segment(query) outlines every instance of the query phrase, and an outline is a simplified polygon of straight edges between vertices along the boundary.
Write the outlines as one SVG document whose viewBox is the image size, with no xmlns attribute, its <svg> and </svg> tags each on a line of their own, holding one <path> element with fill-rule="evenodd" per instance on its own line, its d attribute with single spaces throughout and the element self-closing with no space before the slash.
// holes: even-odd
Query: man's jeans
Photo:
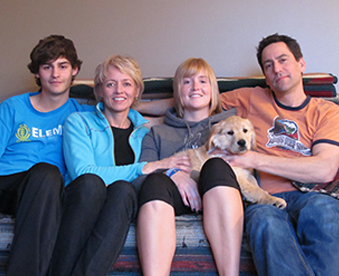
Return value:
<svg viewBox="0 0 339 276">
<path fill-rule="evenodd" d="M 297 191 L 276 194 L 274 195 L 285 199 L 287 203 L 287 209 L 281 210 L 272 206 L 254 204 L 248 207 L 245 212 L 245 230 L 247 238 L 249 241 L 255 265 L 259 275 L 290 276 L 312 275 L 335 276 L 339 276 L 339 200 L 333 198 L 327 195 L 320 194 L 315 192 L 304 193 Z"/>
</svg>

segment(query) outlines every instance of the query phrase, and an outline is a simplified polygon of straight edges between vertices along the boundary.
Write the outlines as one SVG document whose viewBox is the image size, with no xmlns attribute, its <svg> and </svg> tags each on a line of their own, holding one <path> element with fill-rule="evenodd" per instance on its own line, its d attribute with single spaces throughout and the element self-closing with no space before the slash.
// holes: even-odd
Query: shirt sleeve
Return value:
<svg viewBox="0 0 339 276">
<path fill-rule="evenodd" d="M 0 134 L 1 132 L 0 139 L 0 158 L 2 157 L 4 153 L 9 142 L 10 138 L 12 134 L 12 127 L 10 127 L 14 125 L 13 119 L 14 121 L 14 113 L 13 109 L 9 106 L 7 102 L 4 102 L 0 104 Z"/>
<path fill-rule="evenodd" d="M 339 146 L 339 107 L 335 104 L 330 102 L 324 101 L 320 105 L 319 103 L 317 111 L 310 115 L 318 118 L 318 125 L 316 126 L 316 130 L 314 136 L 312 146 L 313 146 L 319 143 L 327 143 Z"/>
<path fill-rule="evenodd" d="M 142 150 L 140 158 L 140 161 L 149 162 L 155 161 L 159 160 L 159 151 L 160 153 L 159 147 L 156 141 L 154 130 L 152 127 L 151 129 L 145 136 L 142 143 Z"/>
<path fill-rule="evenodd" d="M 248 112 L 250 107 L 251 95 L 253 91 L 253 88 L 240 88 L 235 90 L 222 93 L 220 96 L 223 109 L 228 110 L 232 108 L 236 108 L 238 116 L 245 118 L 249 117 L 248 116 Z"/>
</svg>

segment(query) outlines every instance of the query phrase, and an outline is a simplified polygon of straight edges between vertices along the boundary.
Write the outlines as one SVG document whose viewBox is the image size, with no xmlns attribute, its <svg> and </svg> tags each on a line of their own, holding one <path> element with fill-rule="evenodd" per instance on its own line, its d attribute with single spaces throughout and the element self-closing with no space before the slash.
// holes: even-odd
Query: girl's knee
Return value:
<svg viewBox="0 0 339 276">
<path fill-rule="evenodd" d="M 220 186 L 225 186 L 234 188 L 240 190 L 239 184 L 238 184 L 236 176 L 233 170 L 223 159 L 219 158 L 211 158 L 203 165 L 200 176 L 199 181 L 199 190 L 201 194 L 205 194 L 209 190 L 215 187 Z"/>
<path fill-rule="evenodd" d="M 139 202 L 140 206 L 150 201 L 157 200 L 161 200 L 167 202 L 173 206 L 173 196 L 176 192 L 176 186 L 170 178 L 164 174 L 160 173 L 151 174 L 147 177 L 142 185 L 139 195 Z"/>
<path fill-rule="evenodd" d="M 170 188 L 173 184 L 169 177 L 161 173 L 158 173 L 154 174 L 149 174 L 143 183 L 140 192 L 140 196 L 142 196 L 146 195 L 150 193 L 162 193 Z"/>
<path fill-rule="evenodd" d="M 164 185 L 168 185 L 168 181 L 169 179 L 165 174 L 161 173 L 156 173 L 148 175 L 142 185 L 142 187 L 143 189 L 148 188 L 158 187 L 159 185 L 159 183 L 164 183 Z"/>
<path fill-rule="evenodd" d="M 230 172 L 228 173 L 232 173 L 232 170 L 230 166 L 221 158 L 216 157 L 214 158 L 208 159 L 204 164 L 202 168 L 205 170 L 211 170 L 220 169 L 225 170 Z"/>
</svg>

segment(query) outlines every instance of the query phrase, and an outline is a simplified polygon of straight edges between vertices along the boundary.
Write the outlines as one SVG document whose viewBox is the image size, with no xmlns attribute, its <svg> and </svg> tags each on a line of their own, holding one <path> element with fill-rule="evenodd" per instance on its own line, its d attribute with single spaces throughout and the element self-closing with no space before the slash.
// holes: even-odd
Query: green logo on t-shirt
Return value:
<svg viewBox="0 0 339 276">
<path fill-rule="evenodd" d="M 29 141 L 28 138 L 29 138 L 31 134 L 30 133 L 30 129 L 26 126 L 28 125 L 22 124 L 21 124 L 16 133 L 16 138 L 17 136 L 18 140 L 17 142 Z"/>
</svg>

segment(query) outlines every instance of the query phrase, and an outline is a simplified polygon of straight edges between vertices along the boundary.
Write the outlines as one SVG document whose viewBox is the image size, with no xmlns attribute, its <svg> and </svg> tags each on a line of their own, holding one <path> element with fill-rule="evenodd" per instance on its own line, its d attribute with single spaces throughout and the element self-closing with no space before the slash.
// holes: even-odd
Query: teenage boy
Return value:
<svg viewBox="0 0 339 276">
<path fill-rule="evenodd" d="M 24 94 L 10 98 L 0 104 L 0 212 L 15 216 L 14 237 L 9 258 L 7 276 L 36 275 L 45 275 L 51 258 L 61 217 L 62 208 L 61 204 L 63 195 L 64 179 L 66 172 L 62 151 L 62 133 L 64 121 L 70 113 L 84 109 L 74 100 L 69 98 L 69 92 L 72 81 L 79 71 L 82 63 L 78 58 L 76 50 L 72 41 L 60 35 L 52 35 L 39 41 L 30 54 L 31 61 L 28 65 L 29 70 L 34 74 L 37 84 L 42 88 L 37 92 Z"/>
</svg>

